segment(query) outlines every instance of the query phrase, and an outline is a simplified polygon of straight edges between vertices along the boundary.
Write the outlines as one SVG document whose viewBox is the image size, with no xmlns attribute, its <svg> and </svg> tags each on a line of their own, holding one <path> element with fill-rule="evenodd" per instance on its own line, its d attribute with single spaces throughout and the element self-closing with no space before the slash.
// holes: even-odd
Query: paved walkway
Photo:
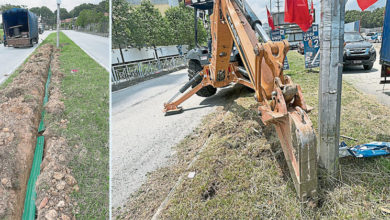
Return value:
<svg viewBox="0 0 390 220">
<path fill-rule="evenodd" d="M 109 38 L 80 32 L 75 31 L 71 30 L 63 30 L 62 32 L 65 34 L 73 41 L 83 50 L 91 57 L 108 71 L 110 71 L 110 57 Z"/>
</svg>

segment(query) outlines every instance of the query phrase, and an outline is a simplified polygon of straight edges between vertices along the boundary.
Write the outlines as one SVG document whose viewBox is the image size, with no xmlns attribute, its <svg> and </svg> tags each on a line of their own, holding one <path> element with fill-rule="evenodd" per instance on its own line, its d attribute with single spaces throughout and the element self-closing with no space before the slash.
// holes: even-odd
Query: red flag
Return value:
<svg viewBox="0 0 390 220">
<path fill-rule="evenodd" d="M 362 11 L 363 11 L 378 1 L 376 0 L 357 0 L 357 2 Z"/>
<path fill-rule="evenodd" d="M 272 17 L 267 7 L 266 6 L 267 12 L 267 14 L 269 26 L 270 26 L 272 30 L 275 30 L 274 22 Z"/>
<path fill-rule="evenodd" d="M 284 17 L 285 22 L 294 23 L 295 23 L 305 32 L 311 27 L 312 23 L 312 16 L 310 15 L 307 0 L 285 0 L 285 19 Z"/>
</svg>

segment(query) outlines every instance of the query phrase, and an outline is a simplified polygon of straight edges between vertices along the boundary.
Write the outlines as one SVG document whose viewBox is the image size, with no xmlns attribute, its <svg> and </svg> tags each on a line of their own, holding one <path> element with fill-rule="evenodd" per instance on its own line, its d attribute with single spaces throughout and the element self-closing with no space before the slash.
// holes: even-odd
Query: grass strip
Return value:
<svg viewBox="0 0 390 220">
<path fill-rule="evenodd" d="M 61 119 L 48 113 L 46 117 L 48 124 L 59 124 L 60 119 L 68 122 L 65 127 L 59 126 L 55 128 L 56 135 L 61 136 L 66 138 L 69 146 L 73 146 L 74 156 L 69 165 L 75 178 L 77 179 L 80 190 L 72 195 L 77 203 L 80 211 L 76 216 L 77 219 L 107 219 L 109 211 L 109 150 L 108 146 L 109 130 L 109 73 L 64 34 L 61 31 L 60 36 L 61 51 L 59 56 L 61 72 L 65 74 L 61 82 L 61 91 L 65 108 Z M 44 40 L 43 44 L 50 43 L 56 45 L 56 36 L 54 32 Z M 76 73 L 71 71 L 75 69 L 79 70 Z"/>
</svg>

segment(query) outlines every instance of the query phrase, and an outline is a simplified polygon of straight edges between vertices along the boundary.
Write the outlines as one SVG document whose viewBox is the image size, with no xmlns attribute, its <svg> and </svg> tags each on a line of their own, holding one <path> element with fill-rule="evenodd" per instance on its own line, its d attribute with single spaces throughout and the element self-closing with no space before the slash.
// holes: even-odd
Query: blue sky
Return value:
<svg viewBox="0 0 390 220">
<path fill-rule="evenodd" d="M 266 14 L 266 5 L 269 9 L 269 0 L 246 0 L 263 23 L 268 23 L 267 17 Z M 358 7 L 357 0 L 348 0 L 346 4 L 346 10 L 359 10 L 360 12 L 360 8 Z M 320 15 L 320 11 L 321 5 L 320 0 L 314 0 L 314 7 L 316 10 L 316 23 L 319 23 Z M 379 7 L 384 7 L 386 3 L 386 0 L 378 0 L 376 3 L 366 10 L 372 10 Z M 277 10 L 276 5 L 276 0 L 271 0 L 272 7 L 272 11 L 276 11 Z M 284 7 L 284 0 L 280 0 L 280 6 L 281 4 L 280 10 L 283 11 Z M 309 0 L 309 6 L 311 2 L 311 1 L 312 0 Z"/>
</svg>

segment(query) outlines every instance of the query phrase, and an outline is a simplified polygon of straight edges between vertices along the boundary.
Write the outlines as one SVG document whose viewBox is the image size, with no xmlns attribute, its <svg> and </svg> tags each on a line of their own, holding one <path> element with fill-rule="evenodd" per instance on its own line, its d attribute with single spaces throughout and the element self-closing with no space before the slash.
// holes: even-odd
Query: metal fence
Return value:
<svg viewBox="0 0 390 220">
<path fill-rule="evenodd" d="M 187 65 L 185 56 L 171 56 L 173 57 L 168 57 L 157 60 L 150 60 L 133 63 L 112 66 L 112 80 L 113 86 L 122 82 L 130 81 L 148 76 L 163 71 L 170 71 L 174 69 L 179 67 L 183 67 Z"/>
<path fill-rule="evenodd" d="M 104 22 L 89 24 L 84 27 L 76 27 L 76 30 L 79 31 L 84 32 L 101 36 L 108 37 L 109 35 L 109 22 L 107 21 L 108 22 Z"/>
</svg>

